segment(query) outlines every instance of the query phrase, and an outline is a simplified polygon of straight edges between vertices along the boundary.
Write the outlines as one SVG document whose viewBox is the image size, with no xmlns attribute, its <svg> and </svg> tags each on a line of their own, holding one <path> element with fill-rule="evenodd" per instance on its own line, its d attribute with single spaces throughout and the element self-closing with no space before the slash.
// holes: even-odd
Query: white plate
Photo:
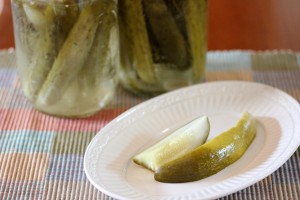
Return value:
<svg viewBox="0 0 300 200">
<path fill-rule="evenodd" d="M 300 145 L 300 107 L 296 100 L 285 93 L 272 87 L 256 83 L 236 81 L 225 81 L 200 84 L 178 90 L 156 97 L 130 109 L 112 121 L 98 133 L 88 146 L 84 160 L 84 166 L 87 177 L 95 187 L 104 193 L 119 199 L 212 199 L 224 196 L 242 189 L 255 183 L 269 175 L 285 163 Z M 258 121 L 258 130 L 256 138 L 242 158 L 230 166 L 213 176 L 194 182 L 175 184 L 160 183 L 154 180 L 153 173 L 135 164 L 131 160 L 132 156 L 169 134 L 176 128 L 197 116 L 208 115 L 211 123 L 210 139 L 234 125 L 244 111 L 248 111 L 254 115 Z"/>
</svg>

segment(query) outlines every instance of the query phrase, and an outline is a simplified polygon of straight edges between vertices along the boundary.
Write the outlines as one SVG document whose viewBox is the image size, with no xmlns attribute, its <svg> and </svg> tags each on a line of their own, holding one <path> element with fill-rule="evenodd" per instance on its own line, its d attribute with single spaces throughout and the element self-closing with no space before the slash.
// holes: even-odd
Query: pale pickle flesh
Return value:
<svg viewBox="0 0 300 200">
<path fill-rule="evenodd" d="M 194 120 L 182 127 L 178 129 L 168 136 L 159 142 L 135 156 L 133 157 L 133 161 L 138 164 L 153 171 L 155 171 L 163 164 L 167 162 L 175 159 L 191 151 L 201 145 L 205 142 L 208 136 L 210 130 L 210 126 L 207 115 Z"/>
<path fill-rule="evenodd" d="M 176 159 L 164 164 L 155 171 L 155 180 L 162 182 L 173 183 L 178 183 L 196 181 L 207 177 L 217 173 L 230 165 L 239 159 L 246 151 L 252 142 L 256 135 L 256 123 L 254 118 L 250 114 L 246 112 L 239 121 L 236 126 L 221 134 L 190 152 Z"/>
</svg>

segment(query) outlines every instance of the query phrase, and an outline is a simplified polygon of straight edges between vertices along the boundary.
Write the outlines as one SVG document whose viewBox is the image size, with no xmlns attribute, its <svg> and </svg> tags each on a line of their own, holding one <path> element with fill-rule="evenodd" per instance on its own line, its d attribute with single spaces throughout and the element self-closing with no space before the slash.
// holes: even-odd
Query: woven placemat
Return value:
<svg viewBox="0 0 300 200">
<path fill-rule="evenodd" d="M 17 74 L 15 54 L 13 50 L 0 51 L 0 199 L 98 199 L 103 200 L 112 198 L 100 192 L 91 185 L 84 174 L 83 159 L 86 147 L 97 132 L 118 115 L 135 105 L 147 100 L 147 97 L 138 97 L 131 94 L 119 87 L 115 98 L 107 107 L 93 116 L 83 119 L 69 119 L 57 118 L 43 114 L 33 109 L 23 95 Z M 300 102 L 300 55 L 290 51 L 275 51 L 265 52 L 243 51 L 214 51 L 207 54 L 207 67 L 205 78 L 206 82 L 222 80 L 244 80 L 262 83 L 276 87 L 288 93 Z M 259 182 L 241 191 L 222 198 L 223 199 L 300 199 L 300 150 L 298 149 L 295 153 L 284 165 L 271 175 Z"/>
</svg>

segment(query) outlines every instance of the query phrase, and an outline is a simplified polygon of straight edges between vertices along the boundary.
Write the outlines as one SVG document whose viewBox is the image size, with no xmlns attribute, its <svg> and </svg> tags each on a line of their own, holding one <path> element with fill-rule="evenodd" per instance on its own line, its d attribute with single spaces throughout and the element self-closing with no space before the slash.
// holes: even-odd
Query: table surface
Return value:
<svg viewBox="0 0 300 200">
<path fill-rule="evenodd" d="M 300 0 L 242 0 L 209 0 L 209 16 L 208 39 L 208 49 L 212 50 L 245 49 L 259 50 L 276 49 L 290 49 L 294 51 L 300 51 L 300 41 L 299 37 L 300 33 L 300 11 Z M 14 46 L 13 41 L 13 33 L 11 12 L 10 5 L 10 0 L 0 0 L 0 49 Z"/>
<path fill-rule="evenodd" d="M 69 119 L 52 117 L 39 112 L 33 108 L 23 95 L 17 75 L 15 53 L 7 51 L 0 51 L 0 199 L 85 199 L 89 200 L 93 199 L 106 200 L 111 198 L 100 192 L 90 184 L 85 175 L 83 167 L 84 154 L 87 146 L 94 136 L 108 123 L 117 116 L 128 109 L 148 99 L 148 98 L 135 96 L 118 87 L 116 98 L 107 107 L 91 117 L 80 119 Z M 286 92 L 300 102 L 300 55 L 289 51 L 269 52 L 239 51 L 231 51 L 227 52 L 209 52 L 205 78 L 205 82 L 224 80 L 239 80 L 257 82 L 273 86 Z M 235 193 L 222 198 L 223 199 L 256 200 L 265 199 L 300 199 L 300 147 L 298 149 L 287 162 L 276 171 L 264 179 L 253 185 Z"/>
</svg>

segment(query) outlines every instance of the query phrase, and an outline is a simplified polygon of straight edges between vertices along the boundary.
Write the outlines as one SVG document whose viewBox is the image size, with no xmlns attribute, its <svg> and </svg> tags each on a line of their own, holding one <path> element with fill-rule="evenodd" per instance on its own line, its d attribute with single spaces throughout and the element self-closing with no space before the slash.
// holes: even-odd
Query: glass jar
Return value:
<svg viewBox="0 0 300 200">
<path fill-rule="evenodd" d="M 121 83 L 128 89 L 136 93 L 147 93 L 153 95 L 201 82 L 205 71 L 207 34 L 207 12 L 208 14 L 207 0 L 123 0 L 119 2 L 119 11 L 121 58 L 120 68 L 118 70 Z"/>
<path fill-rule="evenodd" d="M 52 115 L 70 117 L 82 117 L 94 114 L 106 105 L 113 98 L 117 82 L 116 73 L 116 63 L 119 58 L 119 39 L 117 13 L 117 0 L 85 0 L 81 1 L 73 0 L 12 0 L 12 5 L 16 51 L 18 68 L 21 83 L 24 94 L 31 102 L 34 107 L 41 111 Z"/>
</svg>

